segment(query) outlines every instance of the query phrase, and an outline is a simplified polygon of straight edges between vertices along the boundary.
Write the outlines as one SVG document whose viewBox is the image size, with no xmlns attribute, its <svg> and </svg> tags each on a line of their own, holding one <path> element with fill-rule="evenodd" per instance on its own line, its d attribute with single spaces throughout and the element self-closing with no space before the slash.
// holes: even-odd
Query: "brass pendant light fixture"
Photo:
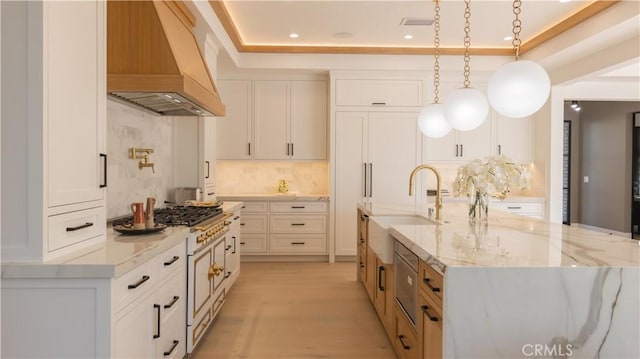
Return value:
<svg viewBox="0 0 640 359">
<path fill-rule="evenodd" d="M 433 0 L 435 5 L 434 26 L 434 81 L 434 99 L 433 103 L 426 105 L 421 111 L 418 116 L 418 125 L 422 133 L 426 136 L 432 138 L 439 138 L 448 134 L 451 130 L 451 125 L 446 119 L 444 113 L 444 105 L 439 102 L 439 69 L 440 19 L 440 0 Z"/>
<path fill-rule="evenodd" d="M 470 60 L 469 49 L 471 40 L 470 37 L 470 19 L 471 15 L 470 6 L 470 0 L 465 0 L 465 11 L 464 15 L 465 21 L 465 30 L 464 45 L 465 49 L 464 56 L 464 87 L 455 90 L 450 94 L 444 107 L 445 115 L 447 119 L 453 128 L 460 131 L 467 131 L 472 130 L 480 126 L 486 119 L 488 114 L 489 106 L 488 102 L 484 94 L 479 90 L 471 87 L 469 78 L 470 74 Z"/>
<path fill-rule="evenodd" d="M 519 59 L 521 23 L 519 16 L 521 12 L 521 0 L 514 0 L 512 5 L 515 18 L 513 22 L 513 44 L 516 60 L 502 65 L 491 77 L 488 84 L 488 98 L 491 105 L 498 113 L 511 118 L 521 118 L 529 116 L 538 111 L 546 102 L 550 92 L 550 79 L 543 67 L 533 61 Z"/>
</svg>

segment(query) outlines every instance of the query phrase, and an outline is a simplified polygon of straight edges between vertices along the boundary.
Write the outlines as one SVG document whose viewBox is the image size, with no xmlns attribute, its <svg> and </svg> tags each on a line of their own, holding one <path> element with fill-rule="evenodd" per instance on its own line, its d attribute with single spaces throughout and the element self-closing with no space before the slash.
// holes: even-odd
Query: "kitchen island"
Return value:
<svg viewBox="0 0 640 359">
<path fill-rule="evenodd" d="M 444 206 L 442 222 L 426 225 L 390 225 L 390 235 L 443 277 L 443 287 L 441 291 L 443 316 L 442 333 L 442 356 L 446 358 L 515 358 L 538 357 L 607 358 L 640 358 L 640 242 L 576 227 L 562 225 L 491 210 L 487 225 L 470 225 L 466 213 L 467 205 L 450 203 Z M 370 217 L 416 215 L 415 211 L 400 207 L 369 203 L 358 205 L 359 210 Z"/>
</svg>

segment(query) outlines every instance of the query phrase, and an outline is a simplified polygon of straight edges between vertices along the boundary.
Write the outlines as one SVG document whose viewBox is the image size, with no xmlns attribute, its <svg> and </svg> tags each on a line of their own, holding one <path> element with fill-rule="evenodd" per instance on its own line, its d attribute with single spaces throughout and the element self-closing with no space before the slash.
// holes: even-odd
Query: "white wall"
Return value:
<svg viewBox="0 0 640 359">
<path fill-rule="evenodd" d="M 146 197 L 155 197 L 157 206 L 163 206 L 163 202 L 168 198 L 169 190 L 174 187 L 173 164 L 173 117 L 156 116 L 133 107 L 109 99 L 107 103 L 107 149 L 108 157 L 107 218 L 130 214 L 129 204 L 133 202 L 145 202 Z M 155 173 L 149 168 L 138 169 L 138 159 L 129 159 L 129 151 L 130 147 L 143 148 L 150 148 L 154 150 L 150 157 L 150 162 L 155 164 Z"/>
</svg>

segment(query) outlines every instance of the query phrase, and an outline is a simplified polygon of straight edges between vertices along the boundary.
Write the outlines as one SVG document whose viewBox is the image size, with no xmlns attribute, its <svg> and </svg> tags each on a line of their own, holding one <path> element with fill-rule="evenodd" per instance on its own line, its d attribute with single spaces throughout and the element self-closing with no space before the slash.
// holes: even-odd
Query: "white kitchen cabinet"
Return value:
<svg viewBox="0 0 640 359">
<path fill-rule="evenodd" d="M 105 240 L 105 197 L 107 156 L 105 150 L 106 118 L 106 61 L 105 2 L 47 2 L 2 2 L 2 34 L 13 34 L 2 38 L 2 87 L 11 91 L 2 91 L 2 174 L 3 209 L 2 214 L 2 261 L 51 259 Z M 64 231 L 50 230 L 49 224 L 65 222 Z M 86 221 L 87 216 L 94 217 L 96 221 Z M 65 216 L 64 220 L 56 219 L 60 215 Z"/>
<path fill-rule="evenodd" d="M 533 201 L 521 201 L 509 199 L 503 201 L 496 199 L 492 199 L 489 204 L 489 210 L 500 210 L 519 215 L 521 215 L 539 219 L 544 219 L 544 201 L 541 197 L 539 200 Z"/>
<path fill-rule="evenodd" d="M 254 159 L 285 159 L 289 158 L 291 145 L 290 138 L 290 81 L 270 81 L 255 81 L 254 84 L 254 140 L 255 150 Z"/>
<path fill-rule="evenodd" d="M 220 80 L 220 91 L 227 107 L 227 116 L 219 120 L 218 151 L 218 159 L 295 160 L 323 160 L 327 158 L 326 144 L 327 140 L 327 83 L 323 80 Z"/>
<path fill-rule="evenodd" d="M 392 107 L 418 107 L 422 106 L 423 92 L 423 84 L 422 80 L 391 79 L 337 79 L 335 86 L 335 102 L 336 106 L 369 106 Z"/>
<path fill-rule="evenodd" d="M 226 255 L 225 262 L 226 260 L 226 266 L 225 270 L 227 279 L 226 284 L 227 291 L 231 288 L 237 279 L 240 273 L 240 258 L 242 237 L 241 236 L 241 223 L 242 219 L 241 214 L 241 210 L 236 210 L 229 219 L 230 223 L 230 229 L 226 237 L 226 243 L 225 247 Z"/>
<path fill-rule="evenodd" d="M 216 142 L 217 134 L 216 119 L 211 117 L 201 117 L 199 120 L 199 133 L 200 153 L 199 160 L 200 164 L 199 177 L 199 187 L 202 188 L 202 201 L 216 201 L 216 167 L 217 153 Z"/>
<path fill-rule="evenodd" d="M 336 113 L 335 170 L 335 211 L 333 215 L 335 222 L 335 255 L 356 255 L 356 205 L 360 202 L 374 201 L 380 203 L 397 204 L 415 206 L 417 196 L 408 196 L 408 179 L 412 169 L 420 163 L 420 134 L 417 128 L 417 112 L 354 112 L 340 111 Z"/>
<path fill-rule="evenodd" d="M 106 269 L 89 266 L 82 279 L 65 275 L 64 267 L 52 275 L 53 271 L 34 267 L 33 272 L 26 270 L 27 277 L 2 278 L 2 346 L 0 355 L 4 358 L 30 357 L 35 358 L 183 358 L 186 352 L 186 242 L 172 237 L 163 241 L 178 241 L 159 254 L 118 277 L 104 276 Z M 123 266 L 132 265 L 146 258 L 142 257 L 128 260 Z M 88 256 L 104 254 L 104 250 L 100 249 Z M 84 264 L 70 264 L 70 268 Z M 42 273 L 43 277 L 39 278 L 37 273 Z M 97 278 L 92 277 L 98 272 Z"/>
<path fill-rule="evenodd" d="M 531 116 L 517 119 L 506 117 L 492 110 L 492 115 L 494 119 L 496 130 L 494 148 L 495 154 L 503 154 L 517 162 L 533 162 L 533 131 L 534 133 L 533 119 Z"/>
<path fill-rule="evenodd" d="M 235 160 L 244 159 L 251 159 L 252 151 L 251 147 L 252 137 L 252 108 L 253 104 L 252 95 L 252 82 L 249 80 L 219 80 L 217 83 L 218 89 L 226 108 L 226 116 L 218 118 L 217 150 L 219 159 Z"/>
<path fill-rule="evenodd" d="M 177 245 L 161 254 L 153 260 L 114 280 L 114 284 L 117 302 L 115 306 L 116 310 L 114 322 L 113 357 L 120 358 L 164 358 L 169 357 L 182 358 L 186 352 L 186 252 L 185 241 Z"/>
<path fill-rule="evenodd" d="M 241 240 L 239 244 L 243 258 L 259 255 L 327 255 L 328 251 L 328 202 L 324 200 L 299 200 L 294 201 L 282 200 L 253 200 L 245 198 L 241 198 L 243 202 L 242 215 L 239 222 Z"/>
<path fill-rule="evenodd" d="M 476 129 L 469 131 L 461 131 L 453 130 L 447 135 L 441 138 L 430 138 L 423 135 L 424 147 L 424 155 L 425 161 L 431 162 L 436 161 L 459 162 L 467 162 L 474 159 L 484 157 L 492 154 L 492 117 L 491 112 L 487 116 L 486 120 Z M 456 89 L 461 87 L 460 82 L 440 82 L 439 97 L 441 103 L 446 103 L 446 96 Z M 478 84 L 482 90 L 483 84 Z"/>
<path fill-rule="evenodd" d="M 211 117 L 176 117 L 174 124 L 174 148 L 175 154 L 174 158 L 175 180 L 176 187 L 197 187 L 202 189 L 202 201 L 216 201 L 216 168 L 217 150 L 215 142 L 217 134 L 216 119 Z"/>
</svg>

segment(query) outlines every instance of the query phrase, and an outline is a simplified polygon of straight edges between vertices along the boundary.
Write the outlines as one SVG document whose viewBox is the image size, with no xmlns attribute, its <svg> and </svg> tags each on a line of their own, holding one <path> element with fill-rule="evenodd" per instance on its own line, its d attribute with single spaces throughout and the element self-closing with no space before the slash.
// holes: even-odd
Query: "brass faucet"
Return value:
<svg viewBox="0 0 640 359">
<path fill-rule="evenodd" d="M 415 176 L 417 172 L 423 169 L 427 169 L 431 170 L 434 174 L 436 178 L 436 191 L 435 214 L 435 220 L 437 221 L 441 220 L 442 197 L 441 196 L 441 178 L 440 174 L 436 168 L 432 166 L 423 164 L 418 166 L 413 169 L 410 175 L 409 184 L 409 196 L 413 196 L 413 191 Z"/>
<path fill-rule="evenodd" d="M 141 170 L 146 167 L 150 167 L 153 173 L 155 173 L 154 167 L 154 163 L 149 162 L 149 155 L 155 151 L 153 149 L 143 148 L 129 148 L 129 158 L 134 159 L 141 159 L 138 164 L 139 170 Z"/>
</svg>

